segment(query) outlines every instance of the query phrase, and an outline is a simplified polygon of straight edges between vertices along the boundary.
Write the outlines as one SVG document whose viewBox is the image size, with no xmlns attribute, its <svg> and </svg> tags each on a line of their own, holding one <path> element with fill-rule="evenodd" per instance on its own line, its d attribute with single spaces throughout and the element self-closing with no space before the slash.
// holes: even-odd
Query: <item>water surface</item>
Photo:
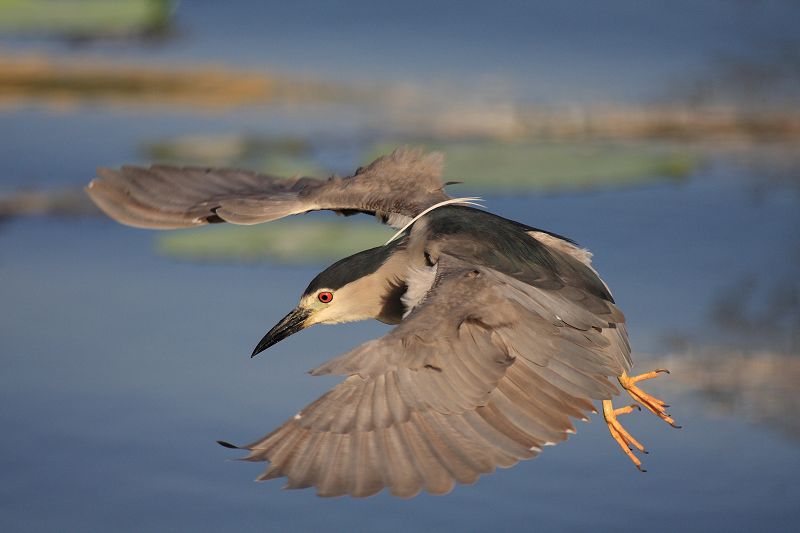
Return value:
<svg viewBox="0 0 800 533">
<path fill-rule="evenodd" d="M 643 458 L 649 471 L 640 475 L 617 448 L 597 415 L 568 441 L 532 460 L 485 477 L 442 498 L 425 495 L 404 502 L 383 494 L 365 500 L 316 498 L 312 491 L 281 491 L 281 481 L 253 484 L 263 465 L 233 462 L 236 453 L 217 446 L 217 438 L 243 443 L 267 433 L 336 383 L 336 377 L 311 378 L 304 371 L 388 329 L 377 322 L 311 328 L 252 360 L 248 356 L 257 339 L 293 306 L 307 282 L 325 266 L 180 262 L 157 254 L 154 233 L 123 227 L 105 218 L 61 219 L 44 217 L 0 222 L 0 472 L 0 529 L 5 531 L 102 530 L 271 530 L 442 531 L 521 530 L 714 531 L 791 530 L 800 520 L 800 441 L 784 427 L 796 427 L 796 395 L 773 400 L 765 387 L 760 408 L 774 410 L 768 418 L 709 408 L 708 394 L 737 396 L 736 388 L 710 391 L 677 374 L 664 379 L 681 385 L 652 384 L 685 429 L 675 431 L 646 413 L 631 415 L 624 423 L 652 452 Z M 473 80 L 482 75 L 510 81 L 521 100 L 653 95 L 658 82 L 705 62 L 717 51 L 793 34 L 796 18 L 786 16 L 786 4 L 768 3 L 754 15 L 750 3 L 701 3 L 616 2 L 609 9 L 578 3 L 512 3 L 496 8 L 413 2 L 405 7 L 317 2 L 268 6 L 244 2 L 183 2 L 177 19 L 187 36 L 159 48 L 113 46 L 93 50 L 117 59 L 216 61 L 344 78 Z M 486 205 L 497 214 L 572 237 L 595 253 L 595 263 L 627 315 L 638 368 L 647 370 L 668 354 L 702 365 L 698 352 L 797 355 L 798 306 L 790 296 L 800 294 L 800 191 L 792 165 L 778 179 L 728 146 L 707 151 L 707 161 L 683 181 L 646 181 L 635 187 L 539 196 L 486 196 Z M 81 108 L 62 113 L 33 108 L 0 111 L 0 189 L 79 187 L 92 178 L 96 166 L 146 161 L 139 147 L 150 140 L 194 133 L 288 135 L 310 140 L 329 169 L 351 171 L 380 132 L 367 110 L 351 104 L 318 113 L 282 107 L 214 113 L 179 110 Z M 80 54 L 53 42 L 15 40 L 8 46 Z M 722 305 L 740 306 L 751 326 L 717 320 Z M 578 28 L 586 20 L 597 23 L 591 32 Z"/>
</svg>

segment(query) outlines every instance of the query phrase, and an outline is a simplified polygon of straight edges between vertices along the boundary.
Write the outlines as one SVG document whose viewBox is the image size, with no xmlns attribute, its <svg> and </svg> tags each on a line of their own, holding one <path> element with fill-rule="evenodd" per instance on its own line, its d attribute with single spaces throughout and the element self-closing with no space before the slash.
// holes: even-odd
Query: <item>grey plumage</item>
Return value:
<svg viewBox="0 0 800 533">
<path fill-rule="evenodd" d="M 584 418 L 593 408 L 590 400 L 609 398 L 618 391 L 609 379 L 627 369 L 628 350 L 621 322 L 615 335 L 608 334 L 622 317 L 612 303 L 607 304 L 607 316 L 594 314 L 566 297 L 554 297 L 550 291 L 534 288 L 500 272 L 471 264 L 442 253 L 439 257 L 437 278 L 424 303 L 385 337 L 367 343 L 311 371 L 312 375 L 339 374 L 348 376 L 346 380 L 273 433 L 249 445 L 249 460 L 270 460 L 267 478 L 287 476 L 290 488 L 316 484 L 321 495 L 349 494 L 362 497 L 387 486 L 395 496 L 411 497 L 422 489 L 437 494 L 449 491 L 455 482 L 471 482 L 479 475 L 538 454 L 544 444 L 563 441 L 574 428 L 568 417 Z M 318 455 L 332 454 L 341 446 L 345 435 L 375 446 L 377 456 L 363 459 L 390 465 L 406 454 L 411 458 L 405 468 L 394 471 L 369 471 L 376 479 L 360 480 L 355 469 L 331 470 L 322 465 L 315 480 L 306 479 L 304 467 Z M 292 452 L 287 457 L 280 453 L 290 441 Z M 326 435 L 323 448 L 316 437 Z"/>
<path fill-rule="evenodd" d="M 332 177 L 326 180 L 306 177 L 286 179 L 242 170 L 156 165 L 149 167 L 124 166 L 117 170 L 105 168 L 98 169 L 99 179 L 94 180 L 87 186 L 87 192 L 100 208 L 113 218 L 128 225 L 156 229 L 172 229 L 221 222 L 250 225 L 315 210 L 331 210 L 346 214 L 361 212 L 373 214 L 394 227 L 399 227 L 424 209 L 446 198 L 441 180 L 442 158 L 440 154 L 423 154 L 418 150 L 400 149 L 358 170 L 353 176 L 344 178 Z"/>
<path fill-rule="evenodd" d="M 467 206 L 442 206 L 421 217 L 393 244 L 346 258 L 319 275 L 307 288 L 299 307 L 305 310 L 303 327 L 319 322 L 338 322 L 369 317 L 383 319 L 379 308 L 389 302 L 407 312 L 398 325 L 383 337 L 365 343 L 311 371 L 311 375 L 338 374 L 346 379 L 267 436 L 241 448 L 250 451 L 245 460 L 271 463 L 259 480 L 287 477 L 287 488 L 315 487 L 321 496 L 369 496 L 387 487 L 395 496 L 410 497 L 422 490 L 435 494 L 447 493 L 457 483 L 472 483 L 481 475 L 537 455 L 545 445 L 564 441 L 574 430 L 571 418 L 584 419 L 594 408 L 591 401 L 609 399 L 619 391 L 612 382 L 632 366 L 623 315 L 589 262 L 589 255 L 566 239 Z M 183 227 L 221 220 L 250 224 L 315 209 L 371 212 L 397 226 L 446 198 L 440 181 L 441 157 L 401 149 L 347 178 L 324 181 L 306 178 L 286 181 L 245 172 L 157 167 L 103 171 L 88 191 L 107 213 L 121 222 L 146 227 Z M 331 291 L 332 302 L 316 301 L 317 291 Z M 412 304 L 402 296 L 406 292 L 419 295 Z"/>
</svg>

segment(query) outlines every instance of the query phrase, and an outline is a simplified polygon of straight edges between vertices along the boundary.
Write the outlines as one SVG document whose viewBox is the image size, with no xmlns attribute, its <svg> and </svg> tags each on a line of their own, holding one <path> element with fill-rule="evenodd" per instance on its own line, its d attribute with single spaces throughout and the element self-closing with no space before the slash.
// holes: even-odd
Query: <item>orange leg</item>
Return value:
<svg viewBox="0 0 800 533">
<path fill-rule="evenodd" d="M 675 428 L 680 428 L 666 411 L 669 406 L 659 399 L 645 392 L 636 385 L 636 383 L 658 377 L 663 373 L 670 373 L 665 369 L 656 369 L 656 370 L 635 376 L 631 377 L 624 372 L 618 379 L 623 388 L 630 394 L 632 398 L 643 405 L 650 411 Z"/>
<path fill-rule="evenodd" d="M 619 415 L 627 414 L 635 410 L 641 410 L 641 408 L 636 404 L 616 409 L 614 408 L 611 400 L 603 400 L 603 414 L 611 435 L 613 439 L 617 442 L 623 451 L 640 471 L 645 472 L 640 461 L 633 452 L 632 447 L 644 453 L 648 453 L 642 445 L 626 431 L 617 419 Z"/>
</svg>

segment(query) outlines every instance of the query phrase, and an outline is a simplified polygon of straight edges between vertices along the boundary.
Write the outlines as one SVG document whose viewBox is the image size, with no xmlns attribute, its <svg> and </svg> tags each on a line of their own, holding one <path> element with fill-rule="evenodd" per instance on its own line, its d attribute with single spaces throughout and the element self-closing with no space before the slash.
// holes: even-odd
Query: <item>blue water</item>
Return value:
<svg viewBox="0 0 800 533">
<path fill-rule="evenodd" d="M 401 4 L 363 0 L 303 0 L 294 2 L 193 0 L 180 3 L 176 18 L 178 37 L 164 46 L 131 47 L 102 43 L 84 50 L 116 59 L 125 57 L 148 61 L 182 61 L 247 66 L 356 82 L 402 81 L 415 83 L 448 82 L 462 89 L 511 95 L 526 101 L 571 104 L 583 101 L 623 101 L 652 99 L 696 76 L 704 75 L 719 57 L 758 59 L 779 55 L 784 48 L 797 45 L 796 21 L 800 15 L 800 6 L 791 0 L 762 2 L 735 0 L 674 0 L 614 0 L 603 2 L 564 0 L 481 2 L 476 0 L 406 1 Z M 22 40 L 26 49 L 64 52 L 58 42 Z M 19 38 L 5 41 L 9 45 L 19 44 Z"/>
<path fill-rule="evenodd" d="M 286 530 L 383 531 L 585 530 L 650 531 L 790 531 L 800 519 L 799 442 L 739 418 L 709 413 L 699 397 L 653 385 L 669 402 L 683 430 L 674 430 L 645 413 L 630 416 L 625 426 L 649 447 L 646 475 L 638 473 L 616 447 L 597 415 L 566 443 L 547 449 L 539 458 L 496 473 L 442 497 L 421 496 L 405 502 L 384 494 L 365 500 L 318 500 L 311 491 L 281 491 L 281 482 L 251 483 L 264 465 L 227 461 L 237 455 L 214 441 L 248 442 L 266 433 L 328 389 L 337 378 L 310 378 L 304 371 L 388 329 L 372 322 L 311 328 L 251 360 L 248 353 L 265 331 L 294 306 L 305 285 L 325 265 L 208 264 L 174 261 L 155 254 L 154 233 L 122 227 L 103 218 L 71 219 L 37 218 L 0 223 L 0 531 Z M 502 5 L 410 2 L 405 7 L 321 2 L 271 5 L 241 2 L 183 2 L 177 17 L 187 36 L 157 49 L 102 47 L 93 52 L 149 60 L 184 59 L 267 66 L 343 77 L 424 79 L 433 73 L 455 81 L 476 71 L 509 78 L 515 87 L 547 99 L 616 94 L 635 78 L 630 95 L 650 94 L 658 81 L 706 60 L 715 51 L 788 35 L 795 25 L 784 3 L 719 2 L 514 3 Z M 735 334 L 710 320 L 713 303 L 751 276 L 763 287 L 797 287 L 800 246 L 800 192 L 792 180 L 763 189 L 763 173 L 718 148 L 685 182 L 656 181 L 636 188 L 536 197 L 486 197 L 488 207 L 498 214 L 570 236 L 595 252 L 595 263 L 627 314 L 635 355 L 668 353 L 676 336 L 699 346 L 738 342 Z M 137 148 L 143 140 L 189 133 L 288 133 L 310 139 L 358 139 L 327 151 L 329 166 L 344 173 L 357 164 L 369 118 L 362 109 L 344 108 L 315 117 L 285 109 L 221 114 L 87 108 L 61 114 L 33 109 L 0 110 L 0 192 L 25 187 L 78 187 L 92 178 L 96 166 L 142 161 Z M 787 345 L 788 331 L 747 340 L 764 350 Z M 14 46 L 81 54 L 56 44 L 14 40 Z"/>
<path fill-rule="evenodd" d="M 336 379 L 310 378 L 305 371 L 361 341 L 381 334 L 387 327 L 369 323 L 310 329 L 251 361 L 247 354 L 263 333 L 293 305 L 306 283 L 322 266 L 208 265 L 170 261 L 154 254 L 152 233 L 122 227 L 106 220 L 60 221 L 43 219 L 12 222 L 0 230 L 0 294 L 5 308 L 0 326 L 3 360 L 0 382 L 0 420 L 5 438 L 0 441 L 0 466 L 5 482 L 0 489 L 0 527 L 6 530 L 110 529 L 259 529 L 482 530 L 499 523 L 501 529 L 567 530 L 576 528 L 676 530 L 748 530 L 764 524 L 785 531 L 799 517 L 796 475 L 800 460 L 796 443 L 735 418 L 711 419 L 694 396 L 669 397 L 675 416 L 685 427 L 678 432 L 644 414 L 631 417 L 626 424 L 653 452 L 645 458 L 649 473 L 637 473 L 617 449 L 597 416 L 567 443 L 547 450 L 540 458 L 484 478 L 441 499 L 424 495 L 406 502 L 383 495 L 365 501 L 317 499 L 311 492 L 281 492 L 279 482 L 252 484 L 261 465 L 227 462 L 233 454 L 213 443 L 219 437 L 243 443 L 269 431 L 327 389 Z M 661 185 L 634 190 L 533 199 L 488 199 L 495 212 L 574 236 L 594 249 L 597 263 L 627 313 L 636 351 L 658 351 L 665 330 L 701 333 L 708 327 L 708 300 L 744 272 L 797 273 L 785 246 L 797 251 L 797 195 L 775 194 L 754 205 L 744 187 L 712 171 L 683 186 Z"/>
</svg>

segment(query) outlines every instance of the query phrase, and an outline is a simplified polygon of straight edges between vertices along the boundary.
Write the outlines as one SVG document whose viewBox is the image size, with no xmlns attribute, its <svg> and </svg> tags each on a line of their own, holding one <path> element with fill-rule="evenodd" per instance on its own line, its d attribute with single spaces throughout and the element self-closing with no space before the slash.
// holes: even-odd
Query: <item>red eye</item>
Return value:
<svg viewBox="0 0 800 533">
<path fill-rule="evenodd" d="M 318 296 L 319 301 L 323 303 L 327 303 L 331 302 L 333 298 L 333 294 L 330 292 L 325 291 L 319 293 Z"/>
</svg>

